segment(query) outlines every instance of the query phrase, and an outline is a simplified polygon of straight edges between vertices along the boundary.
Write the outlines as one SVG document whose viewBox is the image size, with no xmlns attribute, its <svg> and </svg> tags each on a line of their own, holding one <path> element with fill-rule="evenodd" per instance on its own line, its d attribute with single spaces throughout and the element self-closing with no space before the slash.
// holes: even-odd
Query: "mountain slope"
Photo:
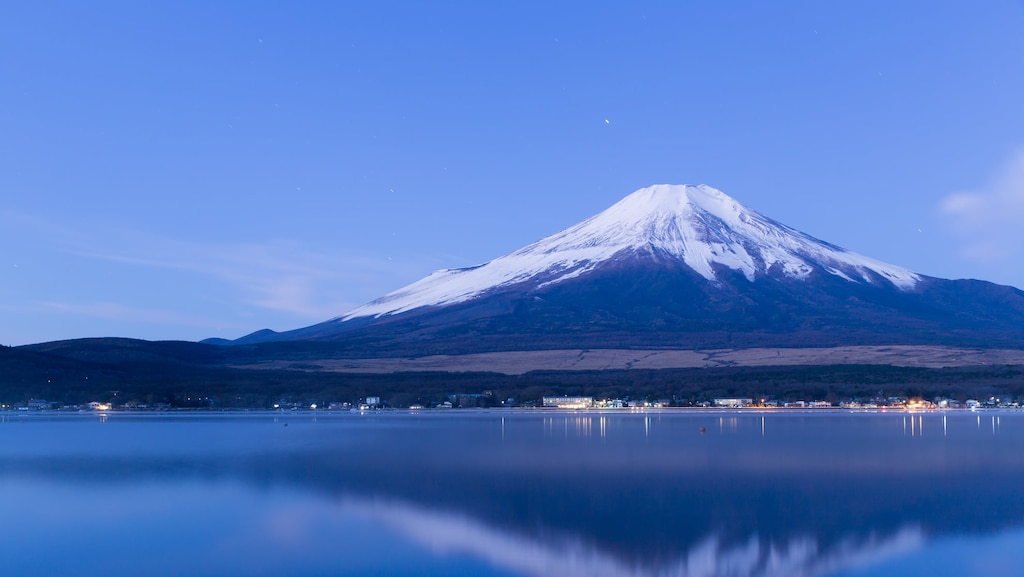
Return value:
<svg viewBox="0 0 1024 577">
<path fill-rule="evenodd" d="M 236 344 L 298 342 L 333 343 L 336 351 L 354 355 L 429 354 L 578 347 L 585 348 L 736 348 L 758 346 L 828 346 L 862 344 L 938 344 L 960 346 L 1024 346 L 1024 292 L 979 281 L 953 281 L 928 277 L 830 245 L 765 217 L 709 186 L 659 186 L 639 190 L 600 214 L 517 251 L 472 268 L 444 270 L 325 323 L 282 333 L 262 331 L 238 340 Z"/>
<path fill-rule="evenodd" d="M 738 271 L 751 281 L 776 269 L 789 278 L 802 279 L 819 270 L 856 282 L 878 282 L 883 279 L 903 289 L 913 288 L 920 277 L 910 272 L 833 246 L 785 226 L 748 209 L 720 191 L 707 186 L 678 186 L 660 185 L 638 190 L 607 210 L 572 227 L 512 253 L 476 267 L 438 271 L 424 279 L 341 316 L 339 320 L 401 313 L 421 307 L 461 303 L 492 290 L 530 282 L 536 289 L 577 278 L 605 263 L 633 258 L 646 253 L 681 262 L 707 280 L 716 281 L 718 266 Z"/>
</svg>

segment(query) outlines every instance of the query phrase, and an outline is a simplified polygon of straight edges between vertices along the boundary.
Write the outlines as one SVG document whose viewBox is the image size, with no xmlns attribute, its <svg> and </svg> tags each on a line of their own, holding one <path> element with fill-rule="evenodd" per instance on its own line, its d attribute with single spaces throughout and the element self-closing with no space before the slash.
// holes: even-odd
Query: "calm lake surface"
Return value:
<svg viewBox="0 0 1024 577">
<path fill-rule="evenodd" d="M 866 577 L 884 575 L 1024 576 L 1024 414 L 1011 412 L 887 413 L 791 412 L 647 412 L 576 413 L 508 410 L 488 412 L 352 413 L 46 414 L 0 413 L 0 575 L 208 576 L 281 575 L 806 576 Z"/>
</svg>

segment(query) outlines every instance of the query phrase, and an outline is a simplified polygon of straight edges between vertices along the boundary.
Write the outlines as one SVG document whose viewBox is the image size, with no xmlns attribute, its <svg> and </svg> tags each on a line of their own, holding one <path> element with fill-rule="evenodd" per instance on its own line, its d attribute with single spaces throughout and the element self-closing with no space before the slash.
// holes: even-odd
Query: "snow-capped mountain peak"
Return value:
<svg viewBox="0 0 1024 577">
<path fill-rule="evenodd" d="M 705 185 L 655 185 L 632 193 L 608 209 L 561 232 L 479 266 L 438 271 L 421 280 L 353 310 L 337 319 L 342 321 L 360 317 L 395 314 L 426 306 L 439 306 L 463 302 L 496 289 L 523 284 L 525 290 L 535 289 L 584 275 L 605 262 L 640 254 L 677 259 L 713 283 L 718 266 L 738 271 L 752 282 L 775 270 L 788 278 L 805 279 L 817 270 L 855 282 L 889 282 L 901 290 L 911 290 L 920 279 L 915 273 L 833 246 L 760 215 L 718 190 Z"/>
</svg>

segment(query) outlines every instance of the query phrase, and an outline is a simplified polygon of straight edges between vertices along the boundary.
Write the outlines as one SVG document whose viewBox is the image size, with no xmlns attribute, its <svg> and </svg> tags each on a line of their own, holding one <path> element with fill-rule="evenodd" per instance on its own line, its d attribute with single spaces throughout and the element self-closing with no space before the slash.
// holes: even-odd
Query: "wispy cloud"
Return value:
<svg viewBox="0 0 1024 577">
<path fill-rule="evenodd" d="M 36 303 L 40 312 L 47 312 L 85 316 L 112 321 L 174 325 L 219 329 L 243 329 L 243 325 L 231 325 L 227 326 L 219 319 L 193 315 L 187 315 L 165 310 L 126 306 L 118 303 L 106 302 L 78 303 L 44 301 Z"/>
<path fill-rule="evenodd" d="M 79 246 L 68 250 L 80 256 L 135 266 L 167 269 L 200 274 L 233 286 L 246 304 L 305 317 L 316 318 L 334 315 L 356 304 L 346 298 L 344 288 L 349 284 L 366 280 L 369 271 L 381 272 L 382 266 L 372 258 L 352 255 L 336 257 L 317 253 L 297 243 L 284 241 L 263 243 L 201 243 L 127 232 L 130 241 L 117 244 L 122 246 Z"/>
<path fill-rule="evenodd" d="M 139 230 L 111 227 L 101 230 L 93 225 L 71 226 L 30 215 L 0 211 L 0 221 L 29 232 L 28 236 L 50 245 L 51 249 L 81 258 L 92 259 L 134 267 L 191 273 L 220 285 L 229 298 L 242 305 L 313 321 L 323 320 L 339 315 L 423 274 L 422 265 L 390 259 L 379 254 L 341 250 L 328 252 L 296 240 L 274 239 L 257 242 L 208 242 L 175 238 Z M 110 303 L 64 304 L 66 311 L 106 318 L 121 317 L 181 324 L 185 318 L 153 309 L 135 310 Z M 196 316 L 185 324 L 210 325 Z M 52 310 L 59 303 L 48 303 Z"/>
<path fill-rule="evenodd" d="M 976 190 L 956 192 L 944 197 L 940 206 L 942 213 L 948 217 L 953 228 L 967 240 L 960 252 L 962 257 L 978 261 L 998 261 L 1020 255 L 1024 250 L 1024 229 L 1021 225 L 1024 220 L 1024 147 L 1015 153 L 988 186 Z"/>
</svg>

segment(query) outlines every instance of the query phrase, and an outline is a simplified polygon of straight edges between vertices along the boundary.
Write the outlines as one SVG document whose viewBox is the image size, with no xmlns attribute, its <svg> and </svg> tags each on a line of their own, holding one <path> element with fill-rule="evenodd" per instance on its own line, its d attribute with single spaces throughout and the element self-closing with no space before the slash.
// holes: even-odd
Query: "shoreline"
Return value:
<svg viewBox="0 0 1024 577">
<path fill-rule="evenodd" d="M 550 407 L 472 408 L 385 408 L 364 410 L 354 409 L 283 409 L 262 408 L 242 409 L 179 408 L 155 409 L 66 410 L 0 409 L 0 417 L 17 416 L 100 416 L 123 415 L 296 415 L 319 416 L 382 415 L 409 415 L 520 414 L 586 415 L 705 414 L 761 415 L 770 414 L 912 414 L 916 415 L 935 414 L 967 414 L 1024 413 L 1024 407 L 942 408 L 903 408 L 899 407 L 853 408 L 834 407 L 820 408 L 781 408 L 761 407 L 739 408 L 715 407 L 665 407 L 565 409 Z"/>
</svg>

